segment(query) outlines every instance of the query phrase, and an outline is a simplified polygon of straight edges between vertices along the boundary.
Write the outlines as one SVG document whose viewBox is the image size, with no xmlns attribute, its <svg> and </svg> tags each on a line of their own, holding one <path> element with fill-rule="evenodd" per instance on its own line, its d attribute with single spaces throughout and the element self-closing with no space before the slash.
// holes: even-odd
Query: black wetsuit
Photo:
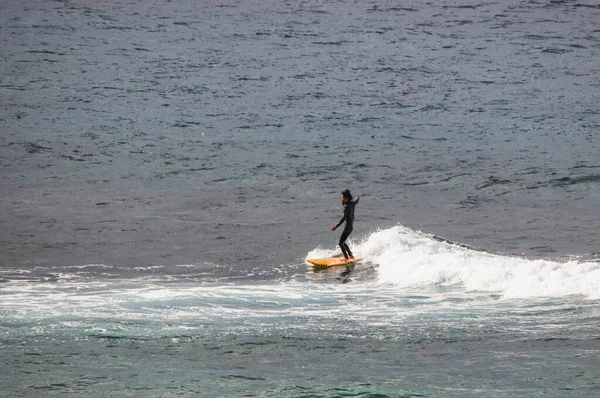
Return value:
<svg viewBox="0 0 600 398">
<path fill-rule="evenodd" d="M 351 200 L 344 204 L 344 208 L 343 215 L 340 221 L 336 226 L 336 228 L 345 222 L 346 222 L 346 225 L 339 240 L 339 244 L 343 254 L 346 259 L 350 256 L 354 256 L 345 242 L 349 235 L 352 233 L 353 229 L 354 213 L 355 205 L 359 203 L 359 199 L 357 196 L 356 200 Z"/>
</svg>

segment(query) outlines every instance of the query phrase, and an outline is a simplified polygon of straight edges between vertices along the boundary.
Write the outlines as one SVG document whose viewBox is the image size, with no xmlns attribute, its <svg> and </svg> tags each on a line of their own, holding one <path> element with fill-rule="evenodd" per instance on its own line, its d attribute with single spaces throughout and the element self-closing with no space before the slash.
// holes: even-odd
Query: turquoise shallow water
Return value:
<svg viewBox="0 0 600 398">
<path fill-rule="evenodd" d="M 239 285 L 176 285 L 157 281 L 143 283 L 121 282 L 96 290 L 88 286 L 75 294 L 72 282 L 59 283 L 54 294 L 43 293 L 45 303 L 31 303 L 40 312 L 24 309 L 2 312 L 3 390 L 7 396 L 44 396 L 67 393 L 90 396 L 357 396 L 521 396 L 594 396 L 597 392 L 597 324 L 599 315 L 597 303 L 578 300 L 500 300 L 492 295 L 467 294 L 457 289 L 429 288 L 414 292 L 372 286 L 370 282 L 339 284 L 315 282 Z"/>
<path fill-rule="evenodd" d="M 3 284 L 0 332 L 3 366 L 2 389 L 7 396 L 41 396 L 69 394 L 85 396 L 282 396 L 305 397 L 361 396 L 403 397 L 407 396 L 481 396 L 502 397 L 542 395 L 557 397 L 594 396 L 598 391 L 598 291 L 600 267 L 597 263 L 557 263 L 492 255 L 446 243 L 401 227 L 375 233 L 362 243 L 354 242 L 364 259 L 354 267 L 317 272 L 303 263 L 281 265 L 253 280 L 231 276 L 206 277 L 206 266 L 137 268 L 129 278 L 109 276 L 120 270 L 109 266 L 60 267 L 45 275 L 46 281 L 32 281 L 35 271 Z M 390 251 L 408 245 L 405 264 L 385 262 Z M 444 259 L 429 255 L 427 268 L 418 267 L 417 257 L 424 251 L 435 252 Z M 504 271 L 502 277 L 479 270 L 490 266 Z M 411 266 L 411 274 L 396 274 Z"/>
<path fill-rule="evenodd" d="M 177 396 L 228 397 L 468 397 L 594 397 L 599 395 L 598 369 L 600 266 L 598 262 L 598 168 L 600 7 L 593 1 L 404 1 L 328 2 L 232 1 L 142 2 L 69 0 L 16 2 L 0 3 L 0 271 L 0 396 L 164 397 Z M 306 257 L 334 255 L 337 236 L 328 230 L 340 218 L 339 193 L 345 187 L 362 196 L 350 245 L 364 259 L 355 267 L 316 272 L 303 263 Z"/>
</svg>

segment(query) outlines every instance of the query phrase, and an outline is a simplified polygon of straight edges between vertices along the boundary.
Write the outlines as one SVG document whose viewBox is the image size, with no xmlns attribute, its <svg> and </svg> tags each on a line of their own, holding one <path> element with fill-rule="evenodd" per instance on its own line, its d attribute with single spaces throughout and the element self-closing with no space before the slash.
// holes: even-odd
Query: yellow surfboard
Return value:
<svg viewBox="0 0 600 398">
<path fill-rule="evenodd" d="M 332 257 L 328 258 L 324 258 L 308 259 L 305 261 L 315 266 L 324 267 L 340 266 L 345 265 L 349 265 L 355 263 L 358 259 L 349 260 L 342 257 Z"/>
</svg>

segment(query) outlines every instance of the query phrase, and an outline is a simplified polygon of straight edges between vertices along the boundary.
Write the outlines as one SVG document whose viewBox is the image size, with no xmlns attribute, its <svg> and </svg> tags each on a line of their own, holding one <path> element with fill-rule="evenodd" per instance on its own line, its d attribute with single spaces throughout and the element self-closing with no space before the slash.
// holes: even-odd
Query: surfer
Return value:
<svg viewBox="0 0 600 398">
<path fill-rule="evenodd" d="M 345 222 L 346 224 L 342 234 L 339 240 L 339 245 L 345 258 L 347 259 L 354 260 L 354 257 L 348 246 L 345 242 L 348 237 L 353 231 L 354 211 L 355 206 L 359 201 L 359 197 L 356 197 L 353 201 L 350 190 L 346 189 L 341 193 L 341 197 L 342 203 L 344 207 L 343 215 L 341 219 L 337 225 L 331 228 L 331 231 L 335 231 L 339 226 Z"/>
</svg>

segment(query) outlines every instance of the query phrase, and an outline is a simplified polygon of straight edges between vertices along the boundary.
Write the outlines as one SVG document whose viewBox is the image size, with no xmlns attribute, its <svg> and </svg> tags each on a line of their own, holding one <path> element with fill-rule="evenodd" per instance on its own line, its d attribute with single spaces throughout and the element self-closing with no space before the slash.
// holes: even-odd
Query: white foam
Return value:
<svg viewBox="0 0 600 398">
<path fill-rule="evenodd" d="M 529 260 L 522 258 L 491 254 L 436 240 L 430 236 L 401 226 L 375 232 L 358 245 L 353 245 L 360 257 L 376 265 L 379 281 L 401 287 L 411 287 L 436 284 L 450 286 L 463 286 L 468 291 L 498 292 L 505 298 L 538 297 L 560 297 L 574 295 L 581 295 L 590 299 L 600 299 L 600 264 L 593 262 L 582 263 L 575 261 L 562 263 L 545 260 Z"/>
</svg>

